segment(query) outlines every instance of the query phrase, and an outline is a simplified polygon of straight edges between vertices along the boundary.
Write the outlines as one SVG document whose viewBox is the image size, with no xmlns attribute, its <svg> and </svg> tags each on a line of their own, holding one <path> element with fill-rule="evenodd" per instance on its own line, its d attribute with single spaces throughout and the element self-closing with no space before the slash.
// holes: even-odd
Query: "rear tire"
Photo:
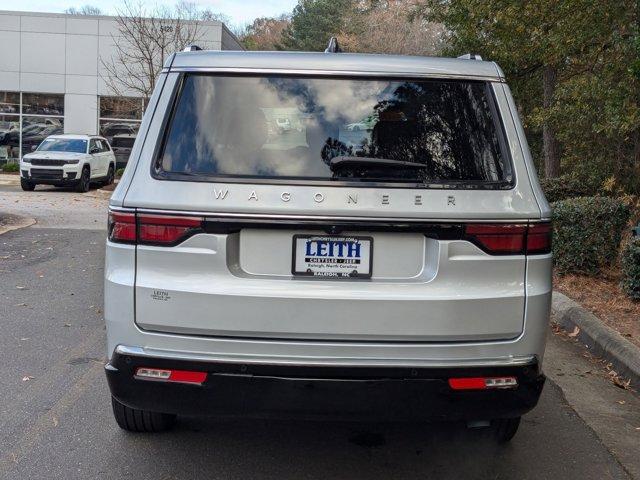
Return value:
<svg viewBox="0 0 640 480">
<path fill-rule="evenodd" d="M 33 183 L 29 181 L 22 178 L 21 177 L 21 182 L 20 180 L 22 190 L 25 191 L 34 191 L 36 185 Z"/>
<path fill-rule="evenodd" d="M 106 179 L 105 178 L 104 185 L 106 186 L 110 185 L 114 182 L 115 174 L 115 170 L 113 165 L 112 163 L 109 167 Z"/>
<path fill-rule="evenodd" d="M 82 193 L 88 192 L 90 188 L 90 171 L 88 167 L 84 167 L 81 174 L 80 178 L 76 187 L 76 191 Z"/>
<path fill-rule="evenodd" d="M 176 419 L 176 415 L 148 411 L 130 408 L 120 402 L 112 396 L 112 407 L 114 416 L 117 423 L 120 428 L 129 432 L 144 433 L 154 433 L 168 430 L 174 426 Z"/>
<path fill-rule="evenodd" d="M 492 421 L 492 425 L 494 429 L 494 434 L 496 439 L 498 443 L 502 444 L 507 443 L 514 437 L 518 430 L 521 419 L 521 417 L 515 417 L 517 418 L 499 419 Z"/>
</svg>

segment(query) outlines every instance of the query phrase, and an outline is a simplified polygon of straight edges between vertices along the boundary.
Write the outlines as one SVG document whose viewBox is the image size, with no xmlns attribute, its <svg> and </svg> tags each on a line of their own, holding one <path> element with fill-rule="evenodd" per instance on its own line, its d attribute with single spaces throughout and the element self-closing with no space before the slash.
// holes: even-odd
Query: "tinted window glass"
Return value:
<svg viewBox="0 0 640 480">
<path fill-rule="evenodd" d="M 87 149 L 87 141 L 80 139 L 60 139 L 50 138 L 45 140 L 38 146 L 37 151 L 48 151 L 63 152 L 86 153 Z"/>
<path fill-rule="evenodd" d="M 29 153 L 45 139 L 49 136 L 63 133 L 63 118 L 51 117 L 40 117 L 22 116 L 22 155 Z"/>
<path fill-rule="evenodd" d="M 23 98 L 22 109 L 24 114 L 53 115 L 64 115 L 64 95 L 52 94 L 23 93 Z"/>
<path fill-rule="evenodd" d="M 20 97 L 19 93 L 13 92 L 8 92 L 0 91 L 0 113 L 19 113 L 20 103 Z"/>
<path fill-rule="evenodd" d="M 408 182 L 426 184 L 458 183 L 479 185 L 506 186 L 512 182 L 510 164 L 500 149 L 498 123 L 492 108 L 492 99 L 487 83 L 474 81 L 418 80 L 385 80 L 276 77 L 229 77 L 195 74 L 185 77 L 169 126 L 157 171 L 198 175 L 327 180 Z"/>
<path fill-rule="evenodd" d="M 104 117 L 118 119 L 141 119 L 143 103 L 141 98 L 125 97 L 118 97 L 100 96 L 100 117 Z"/>
</svg>

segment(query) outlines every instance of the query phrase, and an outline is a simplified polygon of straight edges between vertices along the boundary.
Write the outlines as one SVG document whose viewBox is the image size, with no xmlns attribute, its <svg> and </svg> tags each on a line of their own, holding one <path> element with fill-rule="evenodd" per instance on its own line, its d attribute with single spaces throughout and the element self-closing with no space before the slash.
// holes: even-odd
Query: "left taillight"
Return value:
<svg viewBox="0 0 640 480">
<path fill-rule="evenodd" d="M 110 241 L 120 243 L 132 243 L 148 245 L 167 246 L 175 245 L 196 233 L 202 231 L 203 218 L 196 217 L 165 215 L 140 214 L 117 212 L 109 212 L 108 237 Z"/>
<path fill-rule="evenodd" d="M 120 243 L 135 243 L 137 238 L 136 227 L 136 218 L 134 213 L 129 213 L 110 211 L 108 219 L 108 237 L 110 241 Z"/>
</svg>

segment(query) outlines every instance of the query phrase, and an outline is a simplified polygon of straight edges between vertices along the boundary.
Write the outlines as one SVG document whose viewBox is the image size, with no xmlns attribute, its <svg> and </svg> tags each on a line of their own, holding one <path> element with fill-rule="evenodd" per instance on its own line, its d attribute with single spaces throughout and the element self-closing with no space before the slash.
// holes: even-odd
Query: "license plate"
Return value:
<svg viewBox="0 0 640 480">
<path fill-rule="evenodd" d="M 336 278 L 372 278 L 372 262 L 373 238 L 360 236 L 323 236 L 293 235 L 293 260 L 292 271 L 293 275 Z"/>
</svg>

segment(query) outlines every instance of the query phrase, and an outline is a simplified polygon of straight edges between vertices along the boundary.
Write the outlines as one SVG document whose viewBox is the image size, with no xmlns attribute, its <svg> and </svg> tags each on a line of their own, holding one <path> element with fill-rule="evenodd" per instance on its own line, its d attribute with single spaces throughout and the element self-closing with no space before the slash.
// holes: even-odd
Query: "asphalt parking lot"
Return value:
<svg viewBox="0 0 640 480">
<path fill-rule="evenodd" d="M 588 368 L 578 347 L 553 336 L 544 366 L 550 375 L 539 406 L 524 418 L 518 435 L 509 446 L 497 446 L 484 430 L 470 430 L 459 424 L 374 424 L 261 420 L 183 418 L 173 432 L 155 435 L 133 435 L 119 430 L 111 416 L 108 390 L 102 369 L 106 358 L 102 312 L 102 282 L 107 198 L 46 188 L 27 194 L 12 186 L 0 186 L 0 209 L 35 216 L 37 225 L 0 235 L 0 315 L 3 331 L 0 347 L 0 478 L 14 479 L 37 478 L 130 478 L 178 479 L 189 478 L 360 479 L 389 478 L 584 479 L 631 478 L 639 473 L 627 441 L 615 447 L 596 419 L 615 427 L 623 419 L 633 440 L 634 428 L 640 426 L 637 398 L 632 392 L 617 389 L 595 375 L 589 386 L 594 403 L 607 402 L 607 410 L 585 414 L 579 398 L 587 398 L 575 380 Z"/>
</svg>

